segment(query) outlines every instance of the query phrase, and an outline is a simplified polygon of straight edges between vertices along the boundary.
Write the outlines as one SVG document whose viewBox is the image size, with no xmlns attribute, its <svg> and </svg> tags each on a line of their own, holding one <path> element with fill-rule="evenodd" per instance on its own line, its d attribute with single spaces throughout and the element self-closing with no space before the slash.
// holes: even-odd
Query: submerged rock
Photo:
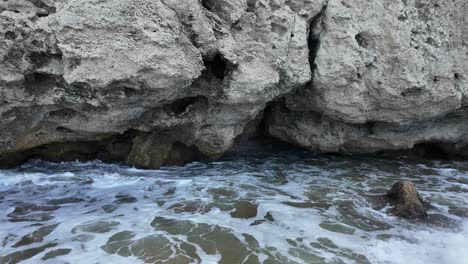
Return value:
<svg viewBox="0 0 468 264">
<path fill-rule="evenodd" d="M 235 210 L 229 215 L 234 218 L 240 218 L 245 219 L 252 218 L 257 216 L 258 204 L 253 203 L 248 201 L 238 201 L 235 205 Z"/>
<path fill-rule="evenodd" d="M 395 183 L 385 196 L 390 199 L 395 208 L 392 209 L 392 213 L 398 216 L 406 218 L 419 218 L 427 216 L 426 210 L 424 206 L 422 198 L 418 192 L 415 186 L 411 181 L 403 180 Z"/>
<path fill-rule="evenodd" d="M 66 255 L 68 254 L 73 250 L 69 248 L 61 248 L 59 249 L 55 249 L 50 251 L 45 254 L 44 255 L 41 259 L 42 260 L 48 260 L 56 257 Z"/>
</svg>

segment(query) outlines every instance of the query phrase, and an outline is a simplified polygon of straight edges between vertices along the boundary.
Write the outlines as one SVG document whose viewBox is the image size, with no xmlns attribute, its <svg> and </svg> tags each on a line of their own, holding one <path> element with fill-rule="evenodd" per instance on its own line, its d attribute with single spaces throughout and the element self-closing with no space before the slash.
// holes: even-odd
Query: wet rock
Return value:
<svg viewBox="0 0 468 264">
<path fill-rule="evenodd" d="M 10 222 L 27 222 L 25 221 L 40 222 L 47 221 L 53 219 L 54 217 L 51 212 L 60 208 L 59 206 L 53 205 L 39 205 L 27 203 L 19 203 L 12 212 L 7 215 Z"/>
<path fill-rule="evenodd" d="M 215 196 L 215 198 L 234 198 L 239 194 L 234 190 L 232 190 L 224 188 L 212 188 L 207 191 Z"/>
<path fill-rule="evenodd" d="M 22 237 L 20 241 L 19 241 L 11 247 L 18 247 L 31 244 L 34 243 L 42 242 L 46 236 L 47 236 L 55 230 L 55 228 L 60 224 L 54 224 L 52 225 L 44 226 L 29 234 Z"/>
<path fill-rule="evenodd" d="M 95 222 L 85 223 L 77 226 L 73 228 L 71 232 L 74 233 L 80 232 L 99 233 L 105 233 L 110 231 L 120 224 L 119 222 L 115 221 L 97 221 Z"/>
<path fill-rule="evenodd" d="M 15 216 L 26 215 L 31 212 L 40 211 L 52 211 L 56 210 L 61 207 L 57 206 L 39 205 L 27 203 L 21 203 L 17 204 L 14 210 L 8 215 Z"/>
<path fill-rule="evenodd" d="M 66 198 L 52 199 L 50 200 L 46 203 L 53 205 L 60 205 L 74 203 L 79 203 L 85 201 L 84 199 L 77 197 L 64 197 Z"/>
<path fill-rule="evenodd" d="M 31 258 L 47 249 L 48 248 L 54 247 L 58 245 L 57 243 L 49 243 L 42 246 L 36 247 L 31 248 L 20 251 L 16 251 L 11 253 L 4 256 L 0 256 L 0 263 L 18 263 L 24 260 Z"/>
<path fill-rule="evenodd" d="M 117 206 L 108 204 L 109 205 L 103 205 L 102 208 L 106 213 L 110 213 L 114 212 L 117 208 Z"/>
<path fill-rule="evenodd" d="M 293 202 L 287 201 L 289 202 L 283 202 L 283 204 L 294 207 L 299 208 L 314 208 L 322 210 L 326 210 L 331 207 L 331 204 L 324 202 L 312 202 L 308 201 L 304 202 Z"/>
<path fill-rule="evenodd" d="M 248 201 L 240 201 L 235 204 L 235 211 L 230 214 L 232 218 L 244 218 L 242 219 L 252 218 L 257 216 L 257 211 L 258 205 Z"/>
<path fill-rule="evenodd" d="M 52 250 L 48 252 L 40 259 L 45 260 L 51 259 L 56 257 L 65 255 L 69 254 L 72 250 L 73 249 L 65 248 L 60 248 L 62 249 L 58 249 Z"/>
<path fill-rule="evenodd" d="M 450 208 L 448 212 L 451 214 L 461 217 L 466 218 L 468 218 L 468 208 Z"/>
<path fill-rule="evenodd" d="M 460 221 L 438 213 L 433 213 L 435 214 L 429 214 L 424 218 L 424 222 L 429 226 L 437 228 L 441 228 L 457 230 L 455 229 L 460 228 Z"/>
<path fill-rule="evenodd" d="M 16 217 L 18 216 L 10 216 L 9 214 L 10 218 L 9 217 L 8 221 L 13 222 L 42 222 L 50 220 L 54 218 L 54 217 L 52 214 L 48 213 L 36 213 L 34 214 L 30 214 L 26 216 Z"/>
<path fill-rule="evenodd" d="M 368 231 L 379 231 L 391 229 L 393 226 L 388 223 L 372 217 L 365 214 L 362 214 L 358 208 L 352 200 L 345 200 L 343 201 L 338 201 L 334 203 L 336 208 L 341 216 L 341 221 L 347 225 L 354 228 L 363 230 Z"/>
<path fill-rule="evenodd" d="M 231 229 L 225 228 L 215 225 L 210 225 L 203 223 L 196 223 L 186 220 L 169 219 L 161 217 L 156 217 L 151 224 L 155 229 L 165 231 L 173 235 L 183 235 L 188 237 L 187 241 L 192 244 L 197 245 L 205 252 L 210 255 L 214 254 L 218 254 L 222 257 L 217 263 L 240 263 L 252 252 L 233 234 Z M 187 256 L 194 256 L 194 258 L 200 261 L 193 246 L 185 245 L 181 249 L 185 251 Z"/>
<path fill-rule="evenodd" d="M 345 234 L 352 235 L 354 234 L 356 230 L 353 228 L 346 226 L 345 225 L 333 222 L 323 222 L 319 224 L 320 227 L 326 230 L 333 232 Z"/>
<path fill-rule="evenodd" d="M 124 257 L 134 256 L 142 260 L 146 263 L 190 263 L 189 259 L 185 256 L 181 255 L 186 252 L 173 251 L 172 245 L 168 239 L 162 235 L 151 235 L 136 239 L 132 239 L 137 235 L 130 231 L 123 231 L 115 234 L 110 237 L 105 245 L 100 248 L 110 254 L 117 254 Z"/>
<path fill-rule="evenodd" d="M 92 240 L 96 237 L 94 235 L 86 234 L 82 234 L 75 236 L 71 238 L 72 241 L 83 242 L 87 242 Z"/>
<path fill-rule="evenodd" d="M 261 220 L 255 220 L 252 224 L 251 222 L 250 226 L 255 226 L 263 223 L 267 221 L 264 219 L 259 219 Z"/>
<path fill-rule="evenodd" d="M 274 219 L 271 213 L 269 212 L 268 211 L 264 217 L 265 219 L 269 221 L 274 222 Z"/>
<path fill-rule="evenodd" d="M 169 144 L 159 143 L 157 139 L 153 137 L 149 136 L 150 137 L 139 137 L 135 138 L 132 149 L 127 159 L 127 164 L 134 166 L 138 168 L 148 169 L 153 168 L 158 168 L 162 165 L 169 154 L 172 146 L 173 145 Z"/>
<path fill-rule="evenodd" d="M 117 251 L 119 255 L 125 256 L 127 257 L 131 255 L 131 253 L 126 247 L 130 246 L 133 242 L 132 239 L 137 235 L 133 232 L 129 231 L 123 231 L 115 234 L 110 237 L 106 244 L 107 245 L 102 246 L 101 248 L 108 253 L 113 254 L 117 253 Z"/>
<path fill-rule="evenodd" d="M 329 248 L 338 248 L 338 246 L 334 243 L 333 242 L 333 241 L 326 237 L 320 237 L 316 239 L 318 240 L 317 241 L 322 245 Z"/>
<path fill-rule="evenodd" d="M 130 195 L 117 195 L 115 196 L 116 200 L 115 202 L 118 204 L 130 203 L 134 203 L 137 202 L 137 198 L 134 197 Z"/>
<path fill-rule="evenodd" d="M 250 226 L 253 226 L 261 224 L 266 222 L 267 221 L 273 222 L 275 221 L 271 213 L 269 212 L 267 212 L 264 217 L 263 219 L 255 220 L 252 224 L 251 222 Z"/>
<path fill-rule="evenodd" d="M 386 196 L 391 202 L 393 205 L 392 213 L 398 216 L 406 218 L 419 218 L 427 216 L 426 210 L 424 206 L 422 198 L 418 192 L 415 186 L 411 181 L 403 180 L 404 181 L 399 181 L 393 184 L 392 188 L 387 192 Z"/>
</svg>

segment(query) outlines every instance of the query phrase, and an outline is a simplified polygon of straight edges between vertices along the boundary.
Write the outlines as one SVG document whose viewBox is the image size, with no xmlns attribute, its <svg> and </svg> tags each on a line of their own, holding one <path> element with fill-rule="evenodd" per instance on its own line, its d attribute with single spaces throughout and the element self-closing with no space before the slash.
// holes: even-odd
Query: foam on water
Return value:
<svg viewBox="0 0 468 264">
<path fill-rule="evenodd" d="M 0 171 L 0 263 L 41 263 L 189 263 L 406 263 L 463 264 L 468 262 L 468 163 L 414 162 L 402 159 L 398 160 L 326 157 L 294 152 L 272 155 L 259 154 L 246 157 L 234 157 L 221 162 L 203 163 L 195 162 L 183 167 L 166 167 L 160 170 L 143 170 L 98 162 L 74 162 L 58 164 L 34 161 L 14 170 Z M 409 179 L 416 183 L 422 195 L 431 205 L 428 219 L 422 222 L 404 220 L 389 214 L 390 205 L 381 197 L 392 184 L 399 179 Z"/>
</svg>

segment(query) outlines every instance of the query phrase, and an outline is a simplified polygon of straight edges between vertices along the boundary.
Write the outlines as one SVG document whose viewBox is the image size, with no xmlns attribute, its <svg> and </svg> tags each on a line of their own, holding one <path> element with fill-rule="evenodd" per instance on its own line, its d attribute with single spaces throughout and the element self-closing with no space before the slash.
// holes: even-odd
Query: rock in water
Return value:
<svg viewBox="0 0 468 264">
<path fill-rule="evenodd" d="M 235 211 L 232 212 L 231 215 L 234 218 L 244 218 L 242 219 L 252 218 L 257 216 L 258 205 L 250 202 L 248 201 L 240 201 L 235 204 Z"/>
<path fill-rule="evenodd" d="M 413 182 L 405 180 L 394 183 L 390 191 L 385 196 L 390 199 L 394 207 L 392 211 L 395 215 L 406 218 L 417 218 L 424 217 L 427 215 L 426 211 L 424 207 L 423 200 L 416 188 Z"/>
</svg>

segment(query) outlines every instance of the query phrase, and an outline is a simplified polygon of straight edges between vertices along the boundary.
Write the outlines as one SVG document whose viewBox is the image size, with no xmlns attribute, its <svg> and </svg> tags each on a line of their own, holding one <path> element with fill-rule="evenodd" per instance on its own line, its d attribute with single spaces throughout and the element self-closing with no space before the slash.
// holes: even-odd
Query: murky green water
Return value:
<svg viewBox="0 0 468 264">
<path fill-rule="evenodd" d="M 233 158 L 220 162 L 190 164 L 184 167 L 169 167 L 159 170 L 147 171 L 97 162 L 56 164 L 38 161 L 30 162 L 17 169 L 0 171 L 0 263 L 151 263 L 422 263 L 447 264 L 468 263 L 468 163 L 452 162 L 418 162 L 402 159 L 349 158 L 316 156 L 299 152 L 285 152 L 278 154 L 261 154 Z M 395 217 L 388 213 L 390 208 L 382 196 L 394 181 L 411 179 L 431 206 L 428 219 L 422 222 L 413 222 Z"/>
</svg>

